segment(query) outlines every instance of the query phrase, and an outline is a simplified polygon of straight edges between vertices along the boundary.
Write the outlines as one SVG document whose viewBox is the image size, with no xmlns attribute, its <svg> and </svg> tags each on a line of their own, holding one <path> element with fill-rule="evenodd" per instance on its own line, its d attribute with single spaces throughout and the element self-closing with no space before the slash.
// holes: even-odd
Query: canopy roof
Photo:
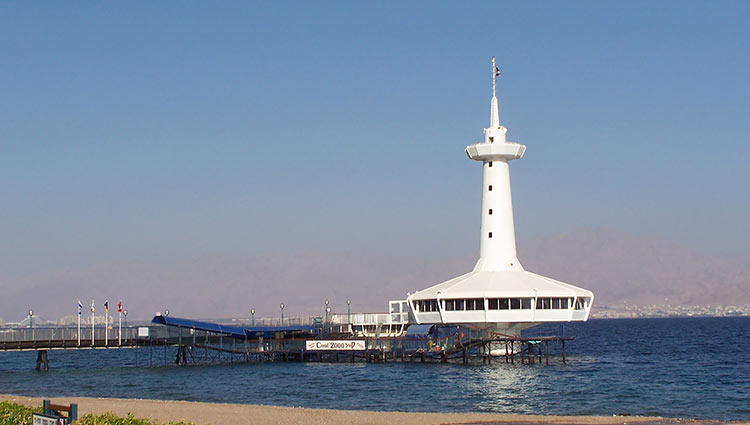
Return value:
<svg viewBox="0 0 750 425">
<path fill-rule="evenodd" d="M 160 324 L 170 326 L 186 328 L 223 334 L 235 338 L 253 338 L 261 336 L 270 338 L 276 332 L 308 333 L 314 335 L 318 333 L 318 328 L 311 325 L 285 326 L 271 326 L 243 327 L 227 325 L 222 325 L 217 323 L 181 318 L 158 315 L 152 319 L 152 323 Z"/>
<path fill-rule="evenodd" d="M 473 271 L 417 292 L 410 297 L 413 300 L 463 298 L 478 298 L 551 297 L 593 297 L 593 292 L 572 285 L 526 271 Z"/>
<path fill-rule="evenodd" d="M 412 324 L 406 329 L 405 336 L 408 337 L 426 337 L 430 336 L 431 328 L 436 325 L 432 324 L 420 325 Z"/>
<path fill-rule="evenodd" d="M 223 334 L 237 338 L 245 338 L 246 333 L 244 328 L 235 326 L 221 325 L 217 323 L 207 322 L 181 318 L 158 315 L 152 319 L 152 323 L 178 327 L 188 328 L 203 331 L 214 332 Z"/>
</svg>

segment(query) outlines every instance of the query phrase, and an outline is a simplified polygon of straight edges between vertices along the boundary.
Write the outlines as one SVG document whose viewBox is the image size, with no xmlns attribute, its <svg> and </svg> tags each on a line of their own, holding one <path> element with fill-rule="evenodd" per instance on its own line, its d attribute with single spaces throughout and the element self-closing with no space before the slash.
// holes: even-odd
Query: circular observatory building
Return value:
<svg viewBox="0 0 750 425">
<path fill-rule="evenodd" d="M 527 146 L 506 140 L 506 128 L 500 125 L 496 92 L 496 79 L 500 73 L 493 56 L 491 65 L 492 87 L 490 126 L 484 129 L 484 142 L 468 146 L 464 149 L 470 159 L 481 162 L 483 167 L 480 236 L 480 257 L 474 269 L 470 272 L 409 295 L 407 301 L 416 324 L 451 324 L 477 328 L 510 336 L 518 336 L 521 330 L 547 322 L 587 321 L 594 297 L 591 291 L 524 270 L 516 255 L 516 248 L 509 171 L 509 161 L 522 158 Z"/>
</svg>

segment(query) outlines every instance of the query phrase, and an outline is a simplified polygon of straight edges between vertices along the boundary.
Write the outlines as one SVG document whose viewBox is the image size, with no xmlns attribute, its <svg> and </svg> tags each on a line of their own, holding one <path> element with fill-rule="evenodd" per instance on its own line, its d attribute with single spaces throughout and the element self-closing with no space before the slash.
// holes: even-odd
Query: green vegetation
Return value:
<svg viewBox="0 0 750 425">
<path fill-rule="evenodd" d="M 42 406 L 33 408 L 10 402 L 5 401 L 0 403 L 0 425 L 32 425 L 32 412 L 42 413 Z M 82 416 L 75 423 L 79 425 L 162 425 L 157 421 L 153 421 L 146 419 L 135 418 L 133 414 L 129 413 L 125 418 L 116 415 L 110 412 L 99 415 L 87 414 Z M 163 425 L 195 425 L 191 422 L 169 422 Z"/>
<path fill-rule="evenodd" d="M 33 408 L 6 401 L 0 402 L 0 425 L 32 425 L 32 413 L 35 412 L 42 413 L 42 407 Z"/>
</svg>

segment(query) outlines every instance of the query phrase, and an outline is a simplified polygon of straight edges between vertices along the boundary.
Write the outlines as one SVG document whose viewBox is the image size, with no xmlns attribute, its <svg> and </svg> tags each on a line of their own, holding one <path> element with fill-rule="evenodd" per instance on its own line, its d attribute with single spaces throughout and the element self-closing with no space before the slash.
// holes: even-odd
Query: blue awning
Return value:
<svg viewBox="0 0 750 425">
<path fill-rule="evenodd" d="M 222 325 L 217 323 L 181 318 L 157 315 L 152 319 L 152 323 L 164 325 L 217 333 L 240 339 L 261 337 L 270 338 L 277 332 L 295 333 L 299 334 L 318 335 L 319 328 L 311 325 L 289 326 L 249 327 L 243 327 L 227 325 Z"/>
<path fill-rule="evenodd" d="M 246 334 L 243 328 L 235 326 L 221 325 L 217 323 L 207 322 L 181 318 L 157 315 L 152 319 L 152 323 L 160 324 L 164 325 L 198 330 L 219 333 L 236 338 L 245 338 Z"/>
<path fill-rule="evenodd" d="M 406 330 L 405 336 L 418 337 L 429 337 L 431 328 L 435 325 L 429 324 L 424 325 L 410 325 Z"/>
</svg>

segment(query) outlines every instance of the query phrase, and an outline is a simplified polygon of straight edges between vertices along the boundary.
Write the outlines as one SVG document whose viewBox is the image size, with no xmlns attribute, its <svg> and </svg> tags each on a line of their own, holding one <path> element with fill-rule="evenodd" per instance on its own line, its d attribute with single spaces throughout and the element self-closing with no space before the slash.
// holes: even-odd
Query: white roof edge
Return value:
<svg viewBox="0 0 750 425">
<path fill-rule="evenodd" d="M 481 272 L 473 271 L 430 287 L 412 294 L 409 298 L 415 300 L 457 298 L 491 298 L 514 297 L 593 297 L 593 293 L 588 290 L 527 271 Z"/>
</svg>

